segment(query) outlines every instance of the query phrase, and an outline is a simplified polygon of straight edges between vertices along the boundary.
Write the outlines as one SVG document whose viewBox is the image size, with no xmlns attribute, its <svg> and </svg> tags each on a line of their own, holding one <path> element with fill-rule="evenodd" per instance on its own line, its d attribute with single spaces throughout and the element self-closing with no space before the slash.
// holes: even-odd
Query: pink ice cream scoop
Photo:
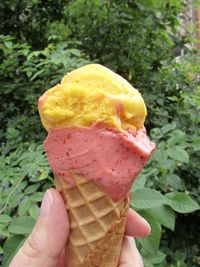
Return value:
<svg viewBox="0 0 200 267">
<path fill-rule="evenodd" d="M 73 186 L 73 179 L 71 178 L 69 170 L 74 170 L 88 178 L 89 180 L 93 180 L 107 192 L 114 201 L 118 201 L 129 191 L 134 180 L 149 159 L 155 148 L 155 144 L 149 140 L 144 127 L 137 131 L 130 131 L 122 132 L 108 128 L 105 128 L 100 125 L 95 125 L 91 127 L 73 127 L 54 129 L 50 130 L 44 144 L 48 157 L 49 162 L 55 176 L 64 176 L 68 182 Z"/>
</svg>

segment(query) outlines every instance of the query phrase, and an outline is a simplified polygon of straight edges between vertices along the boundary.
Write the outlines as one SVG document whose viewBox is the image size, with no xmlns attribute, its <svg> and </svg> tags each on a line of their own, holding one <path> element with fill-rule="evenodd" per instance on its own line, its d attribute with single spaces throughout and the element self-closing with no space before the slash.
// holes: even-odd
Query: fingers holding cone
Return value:
<svg viewBox="0 0 200 267">
<path fill-rule="evenodd" d="M 24 244 L 15 256 L 9 266 L 10 267 L 17 267 L 26 266 L 35 267 L 43 266 L 54 267 L 56 266 L 61 267 L 65 267 L 65 254 L 64 249 L 69 233 L 69 219 L 66 210 L 65 204 L 59 192 L 54 189 L 49 189 L 45 194 L 42 202 L 40 214 L 36 222 L 36 225 Z M 147 236 L 151 230 L 149 224 L 138 214 L 134 211 L 130 209 L 128 214 L 124 240 L 120 260 L 120 267 L 131 267 L 134 262 L 137 267 L 143 266 L 142 263 L 141 257 L 135 245 L 134 240 L 127 236 L 142 237 Z"/>
<path fill-rule="evenodd" d="M 147 221 L 136 212 L 130 208 L 129 211 L 127 218 L 126 228 L 125 231 L 125 235 L 133 237 L 144 237 L 148 236 L 151 232 L 151 228 Z"/>
<path fill-rule="evenodd" d="M 64 202 L 61 196 L 56 189 L 49 189 L 45 194 L 42 203 L 39 216 L 36 222 L 34 229 L 18 252 L 13 259 L 9 266 L 10 267 L 20 267 L 24 266 L 35 267 L 54 267 L 61 261 L 63 249 L 64 249 L 69 233 L 69 221 Z M 58 266 L 61 267 L 62 265 Z"/>
<path fill-rule="evenodd" d="M 138 213 L 131 209 L 129 209 L 129 214 L 128 212 L 126 227 L 125 232 L 125 236 L 123 242 L 121 254 L 120 258 L 119 267 L 133 267 L 131 266 L 144 267 L 143 262 L 140 254 L 136 246 L 134 239 L 130 237 L 145 237 L 149 235 L 151 231 L 151 228 L 147 221 L 138 214 Z"/>
</svg>

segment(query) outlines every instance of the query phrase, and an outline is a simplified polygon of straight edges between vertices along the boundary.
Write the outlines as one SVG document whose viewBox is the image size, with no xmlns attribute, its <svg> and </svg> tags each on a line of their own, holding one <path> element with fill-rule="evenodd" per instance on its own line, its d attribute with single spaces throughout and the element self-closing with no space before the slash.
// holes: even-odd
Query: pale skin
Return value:
<svg viewBox="0 0 200 267">
<path fill-rule="evenodd" d="M 45 194 L 41 207 L 40 214 L 37 220 L 34 228 L 24 244 L 14 257 L 9 266 L 10 267 L 21 267 L 25 266 L 34 267 L 67 267 L 65 264 L 65 254 L 64 249 L 69 233 L 69 221 L 64 202 L 59 192 L 54 189 L 49 189 Z M 125 234 L 119 265 L 119 267 L 130 267 L 134 266 L 139 267 L 143 267 L 143 263 L 140 254 L 137 249 L 133 238 L 129 237 L 145 237 L 149 235 L 151 230 L 149 224 L 138 214 L 134 211 L 130 209 L 128 215 Z"/>
</svg>

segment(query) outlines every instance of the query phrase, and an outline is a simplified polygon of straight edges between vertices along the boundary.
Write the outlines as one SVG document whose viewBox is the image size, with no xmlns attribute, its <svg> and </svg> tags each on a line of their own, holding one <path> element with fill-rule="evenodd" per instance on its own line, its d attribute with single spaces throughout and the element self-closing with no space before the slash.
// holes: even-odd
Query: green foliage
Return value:
<svg viewBox="0 0 200 267">
<path fill-rule="evenodd" d="M 33 196 L 29 195 L 35 193 L 35 190 L 39 190 L 40 187 L 38 183 L 46 179 L 51 181 L 49 174 L 49 166 L 41 145 L 31 144 L 25 143 L 16 150 L 6 155 L 3 154 L 4 151 L 2 149 L 2 159 L 0 163 L 0 175 L 2 178 L 1 186 L 0 203 L 0 209 L 1 213 L 5 211 L 12 215 L 16 213 L 16 208 L 20 203 L 19 209 L 21 215 L 25 214 L 28 210 L 24 210 L 23 201 L 25 200 L 29 200 L 30 204 L 34 201 L 40 201 L 41 199 L 37 199 Z"/>
<path fill-rule="evenodd" d="M 90 1 L 80 0 L 72 1 L 65 8 L 67 23 L 71 32 L 71 37 L 83 40 L 83 47 L 92 59 L 99 60 L 103 63 L 123 74 L 131 80 L 137 85 L 137 81 L 142 81 L 141 73 L 143 78 L 151 71 L 158 68 L 161 64 L 161 61 L 169 57 L 174 43 L 170 37 L 170 32 L 166 29 L 169 27 L 174 32 L 178 25 L 177 15 L 183 7 L 180 1 L 142 1 L 138 0 L 132 1 L 125 0 L 125 1 L 94 0 Z"/>
<path fill-rule="evenodd" d="M 1 181 L 0 196 L 0 234 L 1 238 L 6 239 L 3 249 L 5 251 L 4 260 L 4 266 L 8 266 L 9 261 L 11 260 L 14 253 L 24 239 L 31 230 L 38 215 L 39 209 L 38 205 L 41 201 L 43 196 L 43 191 L 47 188 L 52 185 L 52 179 L 49 175 L 49 166 L 41 145 L 40 145 L 26 143 L 19 145 L 17 149 L 11 152 L 4 146 L 1 151 L 0 172 Z M 2 250 L 2 243 L 1 248 Z"/>
<path fill-rule="evenodd" d="M 199 210 L 200 206 L 194 201 L 190 193 L 186 190 L 183 178 L 178 175 L 182 167 L 189 163 L 189 156 L 187 149 L 189 145 L 186 134 L 182 130 L 177 129 L 176 124 L 167 124 L 161 128 L 156 128 L 152 129 L 151 134 L 152 137 L 157 144 L 157 148 L 150 162 L 137 179 L 136 183 L 133 186 L 133 190 L 132 207 L 136 210 L 150 223 L 152 230 L 151 235 L 144 239 L 138 239 L 145 262 L 147 266 L 162 266 L 158 264 L 164 264 L 166 254 L 159 252 L 159 246 L 162 235 L 162 226 L 174 232 L 176 216 L 176 212 L 185 214 Z M 160 253 L 160 257 L 156 258 L 156 264 L 154 256 Z"/>
<path fill-rule="evenodd" d="M 0 80 L 1 84 L 0 95 L 1 102 L 0 113 L 1 126 L 0 133 L 0 182 L 0 253 L 4 253 L 3 267 L 6 267 L 31 230 L 38 215 L 40 203 L 45 190 L 54 184 L 53 182 L 47 160 L 41 144 L 45 136 L 37 111 L 37 101 L 42 92 L 58 83 L 64 74 L 76 68 L 93 61 L 106 65 L 122 75 L 141 91 L 144 96 L 149 115 L 146 121 L 146 125 L 151 137 L 157 143 L 157 148 L 151 160 L 137 179 L 133 187 L 133 197 L 131 205 L 151 224 L 152 232 L 148 238 L 137 240 L 146 267 L 171 266 L 199 266 L 198 249 L 200 244 L 195 235 L 199 230 L 199 214 L 194 212 L 199 210 L 200 170 L 199 160 L 200 146 L 199 130 L 200 120 L 199 114 L 200 104 L 200 58 L 195 51 L 189 50 L 185 45 L 190 36 L 180 36 L 178 32 L 180 12 L 184 9 L 185 1 L 173 0 L 160 1 L 156 0 L 110 1 L 106 0 L 44 1 L 37 0 L 27 1 L 13 1 L 3 0 L 0 4 L 0 31 Z M 175 58 L 173 52 L 180 48 L 186 52 L 185 56 Z"/>
<path fill-rule="evenodd" d="M 0 118 L 4 127 L 0 130 L 0 134 L 3 138 L 12 139 L 16 142 L 16 137 L 21 138 L 24 140 L 30 140 L 31 137 L 34 140 L 41 140 L 44 136 L 40 133 L 43 133 L 42 127 L 38 116 L 37 115 L 37 101 L 39 96 L 48 88 L 58 83 L 65 74 L 75 68 L 88 63 L 89 61 L 85 55 L 79 49 L 72 48 L 77 42 L 61 43 L 58 45 L 50 44 L 42 50 L 38 51 L 32 51 L 30 45 L 16 43 L 12 37 L 8 36 L 0 36 L 0 50 L 1 54 L 0 79 L 3 90 L 0 91 L 0 98 L 4 100 L 0 109 Z M 2 134 L 6 130 L 6 134 Z"/>
<path fill-rule="evenodd" d="M 15 0 L 11 1 L 7 0 L 3 0 L 0 4 L 0 16 L 1 20 L 0 25 L 0 32 L 6 35 L 11 35 L 21 41 L 22 40 L 34 46 L 34 48 L 39 48 L 45 44 L 47 46 L 48 39 L 47 24 L 62 20 L 63 16 L 63 12 L 62 11 L 67 1 L 61 0 L 54 1 L 52 0 L 45 1 L 39 0 L 25 0 L 19 1 Z"/>
</svg>

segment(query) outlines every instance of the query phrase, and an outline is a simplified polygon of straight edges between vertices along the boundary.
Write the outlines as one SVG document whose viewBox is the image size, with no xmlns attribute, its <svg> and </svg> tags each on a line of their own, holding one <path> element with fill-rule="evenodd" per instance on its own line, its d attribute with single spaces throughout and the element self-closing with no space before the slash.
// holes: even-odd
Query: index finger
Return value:
<svg viewBox="0 0 200 267">
<path fill-rule="evenodd" d="M 129 211 L 127 219 L 126 227 L 125 231 L 125 235 L 135 237 L 145 237 L 149 235 L 151 231 L 151 228 L 147 221 L 136 212 L 134 210 L 130 209 L 129 210 Z"/>
</svg>

